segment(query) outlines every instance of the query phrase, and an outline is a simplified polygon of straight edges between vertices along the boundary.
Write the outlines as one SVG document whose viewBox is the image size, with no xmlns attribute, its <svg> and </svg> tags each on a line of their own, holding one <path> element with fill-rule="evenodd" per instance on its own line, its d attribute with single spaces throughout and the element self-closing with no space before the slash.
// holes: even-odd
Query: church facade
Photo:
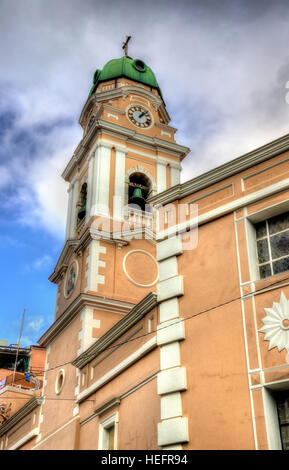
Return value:
<svg viewBox="0 0 289 470">
<path fill-rule="evenodd" d="M 83 137 L 61 176 L 70 184 L 65 244 L 49 281 L 57 285 L 55 321 L 39 340 L 39 347 L 46 349 L 43 386 L 38 391 L 0 387 L 0 406 L 21 397 L 0 427 L 0 449 L 66 450 L 131 449 L 195 450 L 200 449 L 289 449 L 289 218 L 289 134 L 180 185 L 181 162 L 188 154 L 190 149 L 177 143 L 160 87 L 151 69 L 140 59 L 132 59 L 126 55 L 110 61 L 94 75 L 92 87 L 79 119 L 83 132 Z"/>
</svg>

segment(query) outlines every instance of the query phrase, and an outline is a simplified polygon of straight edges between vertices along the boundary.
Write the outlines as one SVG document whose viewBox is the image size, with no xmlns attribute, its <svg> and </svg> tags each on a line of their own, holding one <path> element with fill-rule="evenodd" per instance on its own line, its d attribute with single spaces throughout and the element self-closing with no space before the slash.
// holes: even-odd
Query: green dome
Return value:
<svg viewBox="0 0 289 470">
<path fill-rule="evenodd" d="M 126 77 L 135 81 L 142 83 L 158 90 L 162 98 L 161 90 L 156 80 L 155 76 L 153 72 L 142 60 L 138 59 L 132 59 L 125 56 L 118 59 L 112 59 L 104 66 L 102 70 L 96 70 L 93 80 L 93 85 L 90 91 L 89 96 L 91 96 L 97 87 L 100 82 L 106 81 L 117 78 L 122 77 Z"/>
</svg>

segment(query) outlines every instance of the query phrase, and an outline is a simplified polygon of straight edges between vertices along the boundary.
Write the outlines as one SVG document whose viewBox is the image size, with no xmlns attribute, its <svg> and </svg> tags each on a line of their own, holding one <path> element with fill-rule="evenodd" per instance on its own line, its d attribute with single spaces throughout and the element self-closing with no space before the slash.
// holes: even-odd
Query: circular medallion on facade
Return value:
<svg viewBox="0 0 289 470">
<path fill-rule="evenodd" d="M 132 250 L 126 254 L 123 260 L 123 270 L 127 279 L 135 285 L 144 288 L 151 287 L 157 283 L 158 279 L 158 264 L 156 258 L 148 252 L 144 250 Z"/>
<path fill-rule="evenodd" d="M 264 340 L 269 341 L 269 350 L 275 347 L 280 351 L 286 348 L 287 352 L 289 352 L 289 302 L 282 291 L 280 298 L 280 302 L 278 303 L 274 302 L 272 308 L 265 308 L 266 316 L 262 321 L 264 325 L 259 331 L 265 334 Z"/>
<path fill-rule="evenodd" d="M 64 295 L 67 299 L 70 296 L 74 289 L 76 284 L 78 273 L 78 263 L 74 260 L 70 265 L 66 273 L 65 281 L 64 286 Z"/>
</svg>

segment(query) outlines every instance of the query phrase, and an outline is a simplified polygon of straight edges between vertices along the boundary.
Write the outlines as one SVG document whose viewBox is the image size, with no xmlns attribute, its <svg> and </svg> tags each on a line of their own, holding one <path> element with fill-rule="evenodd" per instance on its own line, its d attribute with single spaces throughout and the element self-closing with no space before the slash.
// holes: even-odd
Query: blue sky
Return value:
<svg viewBox="0 0 289 470">
<path fill-rule="evenodd" d="M 184 162 L 182 177 L 184 181 L 283 135 L 288 133 L 289 106 L 285 99 L 289 80 L 289 2 L 214 0 L 193 1 L 149 0 L 142 1 L 100 0 L 21 0 L 0 0 L 0 171 L 0 248 L 2 264 L 0 308 L 0 338 L 13 343 L 17 341 L 22 309 L 26 309 L 22 345 L 35 344 L 54 318 L 55 288 L 48 280 L 63 245 L 67 198 L 67 186 L 60 175 L 82 136 L 78 119 L 90 88 L 95 69 L 102 68 L 107 61 L 122 55 L 122 43 L 128 33 L 132 36 L 128 54 L 144 60 L 154 71 L 163 93 L 173 126 L 178 128 L 177 141 L 191 148 L 191 153 Z"/>
</svg>

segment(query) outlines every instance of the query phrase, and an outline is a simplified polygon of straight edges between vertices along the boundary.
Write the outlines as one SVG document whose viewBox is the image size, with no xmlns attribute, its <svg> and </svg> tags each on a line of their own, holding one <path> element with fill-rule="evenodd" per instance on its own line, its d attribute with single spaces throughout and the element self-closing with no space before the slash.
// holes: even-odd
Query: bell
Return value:
<svg viewBox="0 0 289 470">
<path fill-rule="evenodd" d="M 83 204 L 80 208 L 78 214 L 78 219 L 81 220 L 85 217 L 86 213 L 86 200 L 84 200 Z"/>
<path fill-rule="evenodd" d="M 142 192 L 140 188 L 136 187 L 133 192 L 133 194 L 129 202 L 130 205 L 136 205 L 140 207 L 142 211 L 144 211 L 146 202 L 142 195 Z"/>
</svg>

